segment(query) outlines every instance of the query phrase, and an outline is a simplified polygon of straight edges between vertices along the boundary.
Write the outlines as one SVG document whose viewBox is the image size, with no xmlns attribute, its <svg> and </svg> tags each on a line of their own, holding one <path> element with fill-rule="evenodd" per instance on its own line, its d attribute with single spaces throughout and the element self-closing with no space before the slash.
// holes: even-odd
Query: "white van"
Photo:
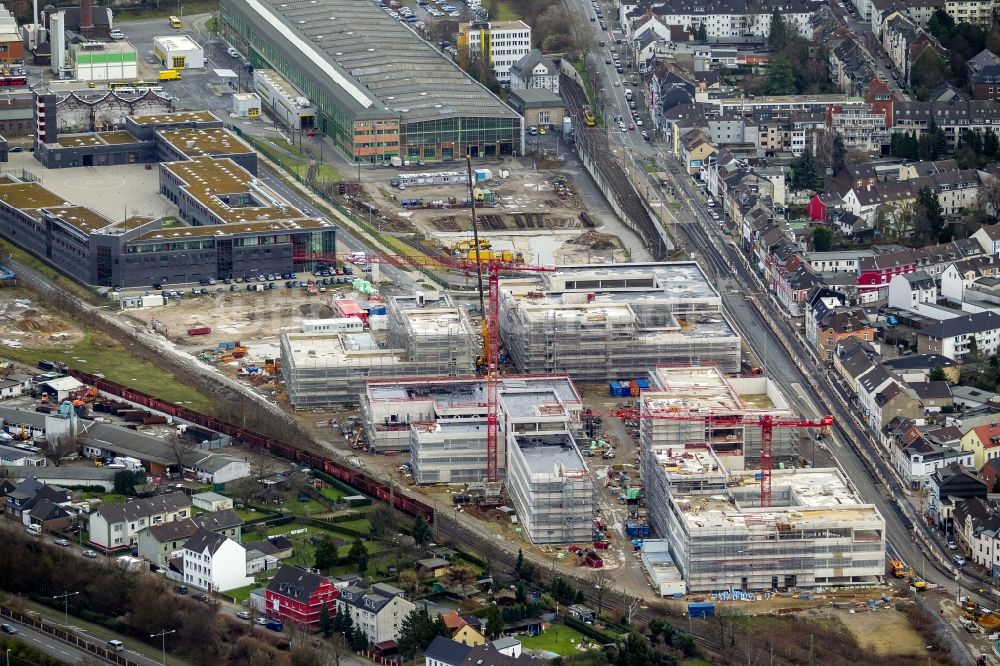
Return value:
<svg viewBox="0 0 1000 666">
<path fill-rule="evenodd" d="M 26 529 L 27 533 L 32 535 L 37 536 L 41 535 L 41 526 L 38 524 L 29 524 Z"/>
<path fill-rule="evenodd" d="M 124 650 L 125 647 L 122 641 L 116 640 L 109 640 L 106 644 L 107 649 L 116 651 L 120 652 Z"/>
</svg>

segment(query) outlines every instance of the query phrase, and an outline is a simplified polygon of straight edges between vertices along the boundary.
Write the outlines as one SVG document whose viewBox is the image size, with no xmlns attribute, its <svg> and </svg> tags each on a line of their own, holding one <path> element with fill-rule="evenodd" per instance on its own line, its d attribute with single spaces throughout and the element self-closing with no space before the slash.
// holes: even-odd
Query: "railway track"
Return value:
<svg viewBox="0 0 1000 666">
<path fill-rule="evenodd" d="M 646 244 L 648 251 L 657 259 L 663 259 L 666 253 L 658 223 L 652 218 L 635 189 L 620 165 L 612 158 L 605 132 L 601 128 L 585 126 L 582 121 L 582 108 L 588 103 L 584 90 L 576 81 L 565 75 L 560 75 L 560 89 L 571 115 L 578 120 L 576 132 L 576 140 L 582 151 L 592 159 L 604 182 L 608 184 L 616 202 L 632 228 L 640 234 Z"/>
</svg>

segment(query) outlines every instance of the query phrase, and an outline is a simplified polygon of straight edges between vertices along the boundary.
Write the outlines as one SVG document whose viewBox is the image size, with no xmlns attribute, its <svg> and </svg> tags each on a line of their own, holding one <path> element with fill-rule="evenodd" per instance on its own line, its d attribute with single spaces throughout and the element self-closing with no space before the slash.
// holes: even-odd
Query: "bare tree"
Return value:
<svg viewBox="0 0 1000 666">
<path fill-rule="evenodd" d="M 349 658 L 353 656 L 353 652 L 347 642 L 346 638 L 340 634 L 334 634 L 326 643 L 324 650 L 327 666 L 341 666 L 342 661 L 348 663 Z"/>
<path fill-rule="evenodd" d="M 988 214 L 994 218 L 1000 217 L 1000 179 L 993 176 L 987 176 L 984 180 L 981 188 L 978 194 L 978 205 L 984 209 Z"/>
<path fill-rule="evenodd" d="M 168 445 L 170 450 L 171 459 L 177 466 L 179 473 L 183 474 L 185 460 L 191 452 L 197 448 L 197 443 L 190 439 L 176 432 L 170 434 L 166 439 Z"/>
<path fill-rule="evenodd" d="M 79 452 L 81 442 L 79 433 L 74 433 L 66 432 L 52 435 L 47 437 L 47 451 L 55 466 L 59 466 L 65 457 Z"/>
<path fill-rule="evenodd" d="M 585 18 L 583 12 L 573 12 L 567 16 L 567 25 L 569 37 L 577 58 L 585 58 L 592 48 L 594 44 L 594 37 L 593 28 Z"/>
<path fill-rule="evenodd" d="M 466 592 L 468 585 L 475 581 L 475 577 L 474 573 L 469 567 L 462 565 L 451 565 L 446 572 L 446 578 L 451 586 L 459 586 L 461 590 L 461 595 L 463 599 L 466 597 Z"/>
<path fill-rule="evenodd" d="M 597 604 L 597 616 L 602 615 L 603 609 L 603 603 L 604 595 L 611 586 L 613 582 L 613 574 L 607 569 L 602 568 L 594 570 L 590 575 L 589 580 L 595 589 Z"/>
<path fill-rule="evenodd" d="M 289 642 L 290 647 L 293 649 L 298 646 L 307 634 L 304 627 L 296 621 L 291 620 L 284 623 L 284 630 Z"/>
<path fill-rule="evenodd" d="M 627 588 L 623 588 L 623 617 L 625 624 L 630 626 L 635 615 L 641 606 L 642 600 L 638 597 L 631 594 Z"/>
</svg>

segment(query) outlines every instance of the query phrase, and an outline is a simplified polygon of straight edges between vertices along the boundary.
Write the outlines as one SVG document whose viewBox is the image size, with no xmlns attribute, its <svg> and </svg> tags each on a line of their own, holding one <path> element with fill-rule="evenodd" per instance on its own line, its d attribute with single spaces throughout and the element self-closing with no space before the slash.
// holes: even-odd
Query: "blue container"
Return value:
<svg viewBox="0 0 1000 666">
<path fill-rule="evenodd" d="M 697 603 L 688 603 L 688 613 L 690 618 L 711 618 L 715 616 L 715 607 L 714 603 L 708 602 L 701 602 Z"/>
<path fill-rule="evenodd" d="M 609 385 L 609 395 L 615 398 L 618 394 L 618 386 L 617 382 L 610 382 Z"/>
<path fill-rule="evenodd" d="M 379 306 L 372 306 L 368 308 L 369 315 L 386 315 L 386 308 L 383 304 Z"/>
<path fill-rule="evenodd" d="M 635 379 L 636 383 L 638 387 L 642 390 L 646 390 L 650 388 L 649 380 L 643 379 Z"/>
</svg>

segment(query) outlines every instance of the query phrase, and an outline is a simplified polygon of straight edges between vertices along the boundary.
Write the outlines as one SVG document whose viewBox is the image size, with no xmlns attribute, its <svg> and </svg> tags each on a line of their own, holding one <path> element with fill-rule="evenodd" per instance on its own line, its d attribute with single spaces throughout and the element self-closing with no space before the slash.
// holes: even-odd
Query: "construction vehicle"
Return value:
<svg viewBox="0 0 1000 666">
<path fill-rule="evenodd" d="M 455 253 L 466 253 L 471 251 L 476 248 L 476 242 L 470 239 L 457 242 L 452 248 Z M 483 239 L 478 242 L 478 248 L 481 250 L 489 250 L 492 246 L 491 241 Z"/>
<path fill-rule="evenodd" d="M 898 560 L 891 560 L 891 568 L 893 576 L 897 578 L 902 578 L 906 577 L 907 573 L 907 568 L 902 561 Z"/>
<path fill-rule="evenodd" d="M 518 251 L 504 250 L 499 250 L 495 251 L 487 249 L 480 249 L 478 252 L 480 260 L 485 261 L 523 262 L 523 253 Z M 477 260 L 477 254 L 476 250 L 472 250 L 467 253 L 467 258 L 473 262 Z"/>
</svg>

